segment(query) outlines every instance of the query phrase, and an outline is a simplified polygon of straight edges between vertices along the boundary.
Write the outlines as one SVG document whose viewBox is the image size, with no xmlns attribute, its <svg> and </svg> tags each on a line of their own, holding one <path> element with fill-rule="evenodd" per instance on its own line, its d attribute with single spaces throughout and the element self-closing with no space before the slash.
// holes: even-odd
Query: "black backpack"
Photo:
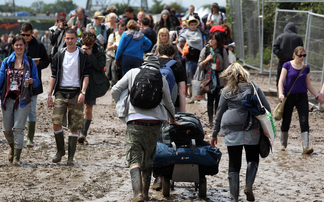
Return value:
<svg viewBox="0 0 324 202">
<path fill-rule="evenodd" d="M 162 90 L 163 86 L 162 75 L 159 70 L 160 69 L 156 69 L 144 68 L 140 67 L 140 71 L 136 76 L 132 87 L 130 93 L 130 101 L 133 106 L 143 109 L 150 109 L 154 108 L 160 104 L 162 99 Z"/>
<path fill-rule="evenodd" d="M 176 142 L 174 143 L 178 146 L 177 147 L 189 146 L 191 143 L 191 139 L 195 139 L 197 147 L 205 144 L 204 139 L 204 133 L 203 128 L 200 121 L 198 117 L 193 114 L 184 112 L 178 112 L 175 116 L 175 120 L 181 123 L 181 125 L 172 125 L 164 126 L 162 129 L 162 135 L 161 135 L 163 143 L 169 146 L 171 146 L 171 142 Z"/>
</svg>

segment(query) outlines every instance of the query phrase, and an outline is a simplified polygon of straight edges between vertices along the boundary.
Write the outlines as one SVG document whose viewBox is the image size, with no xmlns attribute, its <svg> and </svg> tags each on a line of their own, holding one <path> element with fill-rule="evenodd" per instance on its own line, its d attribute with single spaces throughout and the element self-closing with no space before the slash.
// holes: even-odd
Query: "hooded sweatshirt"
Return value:
<svg viewBox="0 0 324 202">
<path fill-rule="evenodd" d="M 294 23 L 293 22 L 289 22 L 285 27 L 284 29 L 284 33 L 280 34 L 276 39 L 273 46 L 273 51 L 277 56 L 280 60 L 289 61 L 287 60 L 292 60 L 293 53 L 294 49 L 298 46 L 303 46 L 303 41 L 301 37 L 297 34 L 297 30 Z"/>
<path fill-rule="evenodd" d="M 197 29 L 196 31 L 192 31 L 189 29 L 187 29 L 187 31 L 180 35 L 179 42 L 184 45 L 187 42 L 189 46 L 199 50 L 200 51 L 202 50 L 203 46 L 203 37 L 201 32 L 197 27 Z"/>
<path fill-rule="evenodd" d="M 142 59 L 143 59 L 143 53 L 148 50 L 151 47 L 152 43 L 147 37 L 145 37 L 143 33 L 136 31 L 132 31 L 128 30 L 123 33 L 120 40 L 117 50 L 115 58 L 115 60 L 118 60 L 121 55 L 124 54 L 130 56 L 136 57 Z"/>
</svg>

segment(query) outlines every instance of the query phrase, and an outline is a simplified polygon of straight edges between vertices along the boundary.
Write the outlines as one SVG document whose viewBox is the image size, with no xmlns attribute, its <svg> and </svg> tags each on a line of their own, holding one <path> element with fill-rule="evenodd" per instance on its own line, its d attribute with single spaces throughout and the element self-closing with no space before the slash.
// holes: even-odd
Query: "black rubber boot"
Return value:
<svg viewBox="0 0 324 202">
<path fill-rule="evenodd" d="M 87 142 L 86 138 L 89 127 L 91 123 L 91 120 L 83 119 L 83 126 L 82 131 L 79 131 L 79 134 L 78 141 L 80 144 L 84 144 L 86 140 L 86 142 Z"/>
<path fill-rule="evenodd" d="M 18 165 L 20 160 L 20 157 L 22 149 L 16 149 L 15 147 L 14 151 L 14 155 L 13 162 L 14 165 Z"/>
<path fill-rule="evenodd" d="M 68 143 L 68 159 L 67 164 L 68 166 L 72 166 L 74 165 L 74 161 L 73 160 L 76 149 L 77 141 L 78 137 L 69 136 Z"/>
<path fill-rule="evenodd" d="M 28 122 L 27 126 L 28 124 L 27 140 L 27 145 L 26 143 L 27 147 L 29 147 L 30 148 L 34 146 L 34 144 L 33 140 L 35 132 L 35 128 L 36 122 L 32 122 L 28 121 Z"/>
<path fill-rule="evenodd" d="M 64 136 L 63 131 L 57 134 L 55 134 L 55 138 L 57 147 L 57 152 L 53 159 L 52 160 L 53 163 L 57 163 L 61 161 L 62 156 L 66 155 L 65 154 L 64 141 Z"/>
<path fill-rule="evenodd" d="M 214 123 L 212 122 L 214 122 L 213 117 L 213 107 L 211 106 L 207 106 L 207 109 L 209 121 L 209 126 L 213 126 Z"/>
<path fill-rule="evenodd" d="M 158 191 L 162 189 L 162 177 L 158 176 L 155 178 L 155 179 L 151 188 L 154 190 Z"/>
<path fill-rule="evenodd" d="M 141 169 L 142 168 L 136 167 L 132 169 L 131 168 L 130 172 L 132 184 L 133 194 L 133 202 L 144 202 L 144 199 L 142 193 L 142 182 Z"/>
<path fill-rule="evenodd" d="M 149 200 L 149 196 L 148 194 L 151 180 L 152 168 L 149 168 L 142 172 L 143 176 L 142 174 L 142 182 L 143 190 L 142 188 L 143 193 L 143 197 L 145 201 L 148 201 Z"/>
<path fill-rule="evenodd" d="M 231 172 L 228 174 L 229 184 L 231 198 L 233 202 L 238 202 L 239 192 L 239 173 L 237 172 Z"/>
<path fill-rule="evenodd" d="M 258 163 L 254 162 L 249 162 L 247 163 L 246 180 L 246 186 L 244 191 L 245 195 L 246 193 L 247 201 L 255 201 L 254 195 L 252 189 L 253 184 L 255 179 L 258 168 Z"/>
<path fill-rule="evenodd" d="M 10 146 L 10 150 L 8 155 L 8 159 L 11 164 L 13 162 L 14 154 L 14 142 L 13 142 L 9 144 Z"/>
</svg>

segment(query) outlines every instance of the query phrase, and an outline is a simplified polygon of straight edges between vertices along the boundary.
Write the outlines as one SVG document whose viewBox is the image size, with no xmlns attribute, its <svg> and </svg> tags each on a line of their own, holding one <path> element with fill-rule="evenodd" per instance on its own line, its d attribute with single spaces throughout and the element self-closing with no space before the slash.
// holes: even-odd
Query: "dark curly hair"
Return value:
<svg viewBox="0 0 324 202">
<path fill-rule="evenodd" d="M 167 43 L 160 45 L 158 49 L 158 51 L 160 55 L 165 55 L 169 57 L 170 57 L 175 54 L 175 50 L 173 46 L 174 45 L 168 44 L 170 43 Z"/>
<path fill-rule="evenodd" d="M 96 41 L 96 35 L 89 31 L 87 31 L 83 33 L 82 36 L 82 43 L 87 46 L 92 46 Z"/>
</svg>

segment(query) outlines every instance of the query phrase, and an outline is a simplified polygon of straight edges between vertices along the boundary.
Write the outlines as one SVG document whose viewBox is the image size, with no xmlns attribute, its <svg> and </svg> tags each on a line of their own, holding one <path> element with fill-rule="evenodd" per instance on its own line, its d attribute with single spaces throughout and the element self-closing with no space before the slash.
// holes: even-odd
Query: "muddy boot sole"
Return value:
<svg viewBox="0 0 324 202">
<path fill-rule="evenodd" d="M 162 188 L 162 178 L 161 177 L 157 177 L 154 181 L 153 185 L 152 185 L 151 189 L 158 191 L 160 191 Z"/>
<path fill-rule="evenodd" d="M 84 144 L 84 143 L 86 139 L 82 134 L 78 137 L 78 141 L 77 139 L 78 143 L 83 144 Z"/>
<path fill-rule="evenodd" d="M 304 148 L 303 150 L 303 154 L 311 154 L 315 151 L 311 148 Z"/>
<path fill-rule="evenodd" d="M 252 189 L 250 189 L 246 187 L 244 191 L 244 192 L 246 196 L 246 200 L 249 201 L 255 201 L 255 199 Z"/>
</svg>

